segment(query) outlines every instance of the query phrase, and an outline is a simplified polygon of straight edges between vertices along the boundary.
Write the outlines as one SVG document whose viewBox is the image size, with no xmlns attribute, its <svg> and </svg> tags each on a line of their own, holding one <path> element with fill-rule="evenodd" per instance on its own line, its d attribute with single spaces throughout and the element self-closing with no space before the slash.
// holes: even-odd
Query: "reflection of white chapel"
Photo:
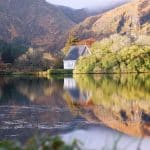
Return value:
<svg viewBox="0 0 150 150">
<path fill-rule="evenodd" d="M 65 90 L 77 88 L 76 81 L 72 78 L 64 78 L 64 88 Z"/>
<path fill-rule="evenodd" d="M 75 79 L 71 78 L 64 78 L 64 90 L 68 91 L 73 100 L 80 100 L 85 101 L 91 98 L 91 92 L 88 92 L 90 91 L 84 90 L 85 91 L 82 90 L 78 87 L 76 82 Z"/>
</svg>

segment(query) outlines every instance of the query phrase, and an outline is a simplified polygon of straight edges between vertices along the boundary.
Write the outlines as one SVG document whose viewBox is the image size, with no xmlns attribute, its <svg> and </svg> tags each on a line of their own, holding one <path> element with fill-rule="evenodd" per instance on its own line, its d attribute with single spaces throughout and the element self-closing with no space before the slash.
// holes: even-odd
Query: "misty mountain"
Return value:
<svg viewBox="0 0 150 150">
<path fill-rule="evenodd" d="M 108 36 L 112 34 L 118 33 L 124 35 L 133 35 L 135 36 L 143 34 L 150 34 L 150 1 L 148 0 L 134 0 L 129 3 L 123 5 L 114 9 L 98 15 L 91 17 L 89 17 L 79 24 L 73 28 L 71 32 L 76 36 L 82 39 L 90 38 L 101 39 Z"/>
<path fill-rule="evenodd" d="M 44 0 L 0 0 L 0 40 L 7 42 L 13 42 L 15 41 L 27 44 L 32 47 L 42 47 L 47 51 L 57 51 L 61 49 L 64 45 L 65 42 L 67 38 L 67 35 L 70 29 L 74 26 L 88 17 L 95 14 L 106 11 L 108 9 L 110 9 L 115 6 L 108 7 L 110 8 L 102 9 L 100 8 L 95 10 L 83 9 L 74 9 L 62 6 L 57 6 L 49 3 Z M 116 4 L 119 5 L 121 4 Z"/>
<path fill-rule="evenodd" d="M 87 17 L 92 16 L 99 15 L 97 14 L 103 13 L 114 8 L 124 4 L 128 2 L 130 0 L 125 0 L 127 1 L 122 1 L 116 2 L 112 4 L 110 4 L 107 6 L 98 6 L 93 8 L 89 8 L 75 9 L 69 7 L 63 6 L 58 6 L 59 9 L 71 20 L 75 23 L 77 24 L 81 22 L 87 18 Z"/>
</svg>

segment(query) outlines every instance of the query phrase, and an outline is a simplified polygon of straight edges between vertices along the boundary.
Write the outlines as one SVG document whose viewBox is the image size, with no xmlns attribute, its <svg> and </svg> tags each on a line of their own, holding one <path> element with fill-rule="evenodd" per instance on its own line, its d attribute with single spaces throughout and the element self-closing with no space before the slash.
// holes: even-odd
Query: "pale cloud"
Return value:
<svg viewBox="0 0 150 150">
<path fill-rule="evenodd" d="M 62 5 L 67 6 L 74 8 L 85 8 L 100 7 L 104 7 L 108 6 L 113 5 L 116 3 L 124 2 L 126 1 L 130 1 L 128 0 L 47 0 L 48 2 L 53 3 L 58 5 Z"/>
</svg>

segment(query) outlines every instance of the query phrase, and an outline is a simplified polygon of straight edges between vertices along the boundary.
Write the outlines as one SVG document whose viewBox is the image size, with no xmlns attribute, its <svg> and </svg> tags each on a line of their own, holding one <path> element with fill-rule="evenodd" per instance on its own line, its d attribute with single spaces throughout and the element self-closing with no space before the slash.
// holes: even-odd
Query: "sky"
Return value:
<svg viewBox="0 0 150 150">
<path fill-rule="evenodd" d="M 128 0 L 46 0 L 49 2 L 55 4 L 67 6 L 74 8 L 89 8 L 100 7 L 104 7 L 109 6 L 113 4 L 113 6 L 116 2 L 117 3 L 124 1 L 130 1 Z"/>
</svg>

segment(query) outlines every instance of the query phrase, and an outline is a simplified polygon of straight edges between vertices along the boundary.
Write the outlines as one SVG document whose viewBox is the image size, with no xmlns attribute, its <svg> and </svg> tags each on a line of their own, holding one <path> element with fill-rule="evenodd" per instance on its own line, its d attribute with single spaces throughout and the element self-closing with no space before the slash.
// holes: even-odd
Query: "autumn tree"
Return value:
<svg viewBox="0 0 150 150">
<path fill-rule="evenodd" d="M 79 39 L 72 34 L 69 34 L 69 36 L 64 48 L 63 49 L 63 53 L 66 54 L 67 54 L 68 50 L 69 50 L 70 46 L 76 45 L 79 41 Z"/>
</svg>

